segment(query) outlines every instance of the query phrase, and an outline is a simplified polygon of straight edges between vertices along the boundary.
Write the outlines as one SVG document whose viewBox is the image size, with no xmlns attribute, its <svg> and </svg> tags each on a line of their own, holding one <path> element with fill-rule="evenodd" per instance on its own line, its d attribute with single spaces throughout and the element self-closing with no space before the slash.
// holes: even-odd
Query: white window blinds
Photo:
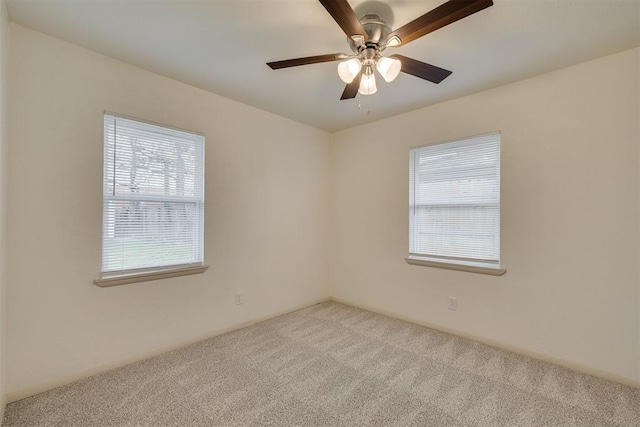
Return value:
<svg viewBox="0 0 640 427">
<path fill-rule="evenodd" d="M 500 133 L 493 133 L 451 142 L 414 148 L 410 152 L 410 256 L 446 262 L 494 267 L 498 267 L 500 262 Z"/>
<path fill-rule="evenodd" d="M 201 265 L 203 260 L 204 168 L 204 136 L 109 114 L 104 114 L 103 244 L 102 267 L 103 275 L 114 275 L 157 270 L 170 267 Z"/>
</svg>

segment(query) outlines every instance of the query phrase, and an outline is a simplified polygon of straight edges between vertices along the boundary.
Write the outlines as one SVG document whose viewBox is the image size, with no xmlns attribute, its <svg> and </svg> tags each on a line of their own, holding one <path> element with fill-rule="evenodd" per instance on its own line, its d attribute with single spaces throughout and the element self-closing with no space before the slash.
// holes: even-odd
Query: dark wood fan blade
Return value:
<svg viewBox="0 0 640 427">
<path fill-rule="evenodd" d="M 394 31 L 389 35 L 388 40 L 395 36 L 399 39 L 399 43 L 394 46 L 404 45 L 414 40 L 438 29 L 493 5 L 493 0 L 449 0 L 449 1 L 414 20 Z"/>
<path fill-rule="evenodd" d="M 362 70 L 354 79 L 351 83 L 347 84 L 344 90 L 340 99 L 342 100 L 355 98 L 358 92 L 359 87 L 362 74 Z"/>
<path fill-rule="evenodd" d="M 354 10 L 352 9 L 347 0 L 319 0 L 320 2 L 348 37 L 355 35 L 360 35 L 364 37 L 364 41 L 366 41 L 368 37 L 366 32 L 362 26 Z"/>
<path fill-rule="evenodd" d="M 348 56 L 339 52 L 334 54 L 330 54 L 313 56 L 272 62 L 266 63 L 270 68 L 274 70 L 284 68 L 313 64 L 319 63 L 336 61 L 347 58 Z"/>
<path fill-rule="evenodd" d="M 453 73 L 451 71 L 407 57 L 400 55 L 392 55 L 391 57 L 400 60 L 402 64 L 401 71 L 403 72 L 429 81 L 437 84 Z"/>
</svg>

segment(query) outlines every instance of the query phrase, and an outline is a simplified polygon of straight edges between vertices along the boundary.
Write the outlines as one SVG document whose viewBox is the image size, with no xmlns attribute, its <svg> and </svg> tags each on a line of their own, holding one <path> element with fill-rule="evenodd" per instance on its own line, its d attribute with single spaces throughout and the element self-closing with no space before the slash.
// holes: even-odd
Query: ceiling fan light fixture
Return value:
<svg viewBox="0 0 640 427">
<path fill-rule="evenodd" d="M 340 78 L 344 83 L 348 84 L 352 82 L 359 73 L 361 69 L 362 65 L 358 58 L 353 58 L 346 61 L 340 62 L 338 65 L 338 74 Z"/>
<path fill-rule="evenodd" d="M 374 66 L 387 82 L 392 82 L 402 72 L 436 84 L 449 76 L 453 72 L 401 55 L 381 56 L 387 47 L 403 46 L 419 38 L 459 20 L 474 14 L 493 5 L 493 0 L 449 0 L 393 31 L 378 14 L 369 13 L 359 17 L 347 0 L 318 0 L 346 35 L 353 55 L 338 53 L 310 56 L 266 63 L 272 70 L 326 62 L 343 61 L 336 67 L 340 78 L 346 85 L 340 99 L 354 99 L 358 94 L 369 95 L 377 93 Z"/>
<path fill-rule="evenodd" d="M 376 68 L 386 82 L 391 82 L 396 79 L 400 72 L 402 67 L 401 61 L 397 59 L 388 57 L 383 57 L 378 60 L 376 64 Z"/>
<path fill-rule="evenodd" d="M 377 88 L 374 74 L 371 65 L 367 65 L 362 75 L 358 92 L 363 95 L 371 95 L 377 93 Z"/>
</svg>

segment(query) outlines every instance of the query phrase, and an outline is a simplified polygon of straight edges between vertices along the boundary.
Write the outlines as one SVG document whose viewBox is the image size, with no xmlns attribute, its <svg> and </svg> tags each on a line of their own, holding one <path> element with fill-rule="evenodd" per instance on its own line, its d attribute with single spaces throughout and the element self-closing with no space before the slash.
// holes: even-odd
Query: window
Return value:
<svg viewBox="0 0 640 427">
<path fill-rule="evenodd" d="M 409 263 L 499 275 L 506 272 L 500 268 L 500 133 L 493 133 L 434 145 L 417 147 L 410 150 L 410 202 Z"/>
<path fill-rule="evenodd" d="M 174 129 L 112 114 L 104 113 L 103 232 L 101 280 L 95 282 L 100 285 L 123 284 L 121 278 L 127 277 L 126 283 L 180 275 L 202 272 L 203 255 L 204 173 L 204 137 L 198 134 Z"/>
</svg>

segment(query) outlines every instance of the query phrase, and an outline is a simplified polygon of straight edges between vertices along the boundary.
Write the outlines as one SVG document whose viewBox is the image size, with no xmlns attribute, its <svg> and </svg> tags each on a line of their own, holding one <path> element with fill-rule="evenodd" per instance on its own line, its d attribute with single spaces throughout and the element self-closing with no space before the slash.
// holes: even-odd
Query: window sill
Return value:
<svg viewBox="0 0 640 427">
<path fill-rule="evenodd" d="M 415 265 L 424 266 L 447 269 L 475 273 L 498 276 L 501 276 L 506 273 L 506 269 L 476 266 L 469 265 L 448 263 L 429 260 L 423 258 L 411 257 L 404 258 L 408 264 Z"/>
<path fill-rule="evenodd" d="M 190 275 L 199 274 L 204 273 L 208 268 L 207 264 L 201 266 L 187 267 L 149 272 L 103 278 L 95 279 L 94 282 L 97 286 L 104 287 L 118 286 L 128 284 L 162 279 Z"/>
</svg>

